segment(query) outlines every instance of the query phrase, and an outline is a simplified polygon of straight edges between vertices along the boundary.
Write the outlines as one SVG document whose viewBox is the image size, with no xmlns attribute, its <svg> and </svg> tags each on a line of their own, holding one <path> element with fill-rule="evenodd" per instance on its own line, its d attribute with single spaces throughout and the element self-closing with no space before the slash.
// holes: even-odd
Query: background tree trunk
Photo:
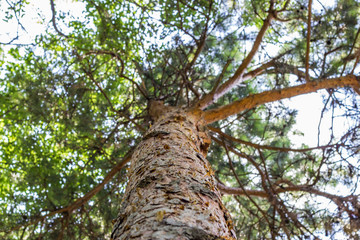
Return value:
<svg viewBox="0 0 360 240">
<path fill-rule="evenodd" d="M 236 239 L 231 219 L 221 200 L 221 196 L 216 186 L 216 182 L 210 165 L 205 157 L 209 143 L 209 139 L 204 131 L 199 130 L 201 126 L 198 115 L 180 110 L 172 109 L 159 105 L 150 107 L 150 113 L 156 121 L 153 126 L 149 129 L 133 154 L 129 176 L 129 180 L 123 200 L 121 209 L 115 223 L 111 239 L 126 239 L 130 238 L 141 239 Z"/>
</svg>

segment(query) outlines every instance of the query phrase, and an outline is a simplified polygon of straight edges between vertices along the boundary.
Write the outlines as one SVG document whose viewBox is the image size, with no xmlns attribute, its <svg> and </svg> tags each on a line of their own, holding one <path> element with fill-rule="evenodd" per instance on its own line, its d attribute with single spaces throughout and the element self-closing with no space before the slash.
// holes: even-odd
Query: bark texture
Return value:
<svg viewBox="0 0 360 240">
<path fill-rule="evenodd" d="M 166 107 L 156 102 L 150 105 L 149 113 L 155 119 L 155 123 L 145 134 L 142 141 L 133 153 L 129 175 L 129 180 L 119 215 L 116 220 L 111 239 L 195 239 L 235 239 L 232 222 L 229 214 L 222 203 L 220 193 L 217 188 L 215 179 L 210 165 L 205 158 L 210 141 L 209 137 L 201 126 L 201 115 L 195 112 L 190 113 L 183 110 Z"/>
</svg>

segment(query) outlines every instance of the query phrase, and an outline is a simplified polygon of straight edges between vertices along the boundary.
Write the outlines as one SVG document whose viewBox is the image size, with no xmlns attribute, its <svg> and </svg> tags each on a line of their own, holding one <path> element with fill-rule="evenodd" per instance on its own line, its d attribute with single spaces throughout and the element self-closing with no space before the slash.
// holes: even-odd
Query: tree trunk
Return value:
<svg viewBox="0 0 360 240">
<path fill-rule="evenodd" d="M 155 121 L 153 126 L 149 129 L 134 152 L 132 157 L 128 183 L 120 211 L 115 223 L 111 238 L 116 239 L 204 239 L 236 239 L 231 219 L 229 214 L 222 203 L 220 193 L 217 188 L 211 167 L 205 157 L 210 143 L 209 138 L 201 125 L 201 112 L 190 112 L 163 106 L 159 101 L 150 105 L 150 114 Z"/>
</svg>

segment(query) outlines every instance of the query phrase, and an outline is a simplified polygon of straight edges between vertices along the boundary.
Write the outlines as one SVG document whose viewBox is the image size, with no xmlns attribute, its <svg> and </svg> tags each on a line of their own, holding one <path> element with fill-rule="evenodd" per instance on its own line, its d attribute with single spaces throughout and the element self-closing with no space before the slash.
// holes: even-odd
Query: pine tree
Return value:
<svg viewBox="0 0 360 240">
<path fill-rule="evenodd" d="M 11 239 L 284 239 L 359 238 L 360 223 L 358 179 L 359 175 L 360 121 L 360 90 L 359 1 L 338 1 L 332 5 L 324 1 L 275 1 L 271 0 L 241 1 L 176 0 L 142 1 L 138 0 L 120 1 L 100 0 L 71 2 L 69 11 L 59 2 L 50 1 L 47 7 L 51 12 L 51 18 L 39 19 L 47 28 L 28 44 L 22 36 L 31 30 L 27 25 L 27 16 L 36 17 L 29 7 L 37 7 L 38 2 L 10 1 L 2 4 L 3 24 L 14 23 L 18 30 L 11 29 L 8 35 L 1 39 L 0 84 L 0 238 Z M 317 146 L 295 145 L 294 137 L 303 134 L 296 130 L 297 114 L 287 99 L 309 93 L 321 95 L 324 102 L 320 117 L 308 116 L 318 123 Z M 324 122 L 330 126 L 324 137 Z"/>
</svg>

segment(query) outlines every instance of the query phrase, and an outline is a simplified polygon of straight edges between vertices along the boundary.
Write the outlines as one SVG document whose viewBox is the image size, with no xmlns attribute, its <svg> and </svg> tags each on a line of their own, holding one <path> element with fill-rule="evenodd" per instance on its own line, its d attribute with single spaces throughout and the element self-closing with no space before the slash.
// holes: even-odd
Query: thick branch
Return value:
<svg viewBox="0 0 360 240">
<path fill-rule="evenodd" d="M 209 110 L 204 112 L 204 119 L 208 125 L 209 124 L 228 117 L 235 114 L 239 113 L 244 110 L 251 109 L 257 106 L 267 103 L 281 100 L 308 93 L 316 92 L 316 91 L 321 89 L 336 88 L 348 86 L 352 87 L 359 92 L 360 84 L 359 77 L 352 75 L 347 75 L 349 76 L 334 78 L 326 79 L 318 81 L 314 81 L 300 85 L 287 88 L 279 90 L 272 90 L 263 92 L 258 94 L 254 94 L 246 97 L 240 100 L 233 102 L 229 104 L 215 109 Z"/>
<path fill-rule="evenodd" d="M 276 58 L 272 60 L 251 71 L 249 72 L 248 72 L 242 76 L 242 81 L 246 81 L 262 74 L 269 68 L 274 66 L 276 64 L 276 60 L 279 58 Z"/>
<path fill-rule="evenodd" d="M 262 27 L 259 32 L 257 36 L 250 52 L 238 68 L 232 77 L 218 88 L 216 91 L 213 91 L 209 94 L 205 95 L 203 99 L 198 102 L 197 107 L 203 109 L 210 105 L 229 91 L 243 80 L 243 76 L 244 72 L 253 58 L 257 52 L 259 48 L 267 29 L 270 25 L 271 21 L 274 17 L 274 13 L 270 12 L 264 22 Z"/>
</svg>

